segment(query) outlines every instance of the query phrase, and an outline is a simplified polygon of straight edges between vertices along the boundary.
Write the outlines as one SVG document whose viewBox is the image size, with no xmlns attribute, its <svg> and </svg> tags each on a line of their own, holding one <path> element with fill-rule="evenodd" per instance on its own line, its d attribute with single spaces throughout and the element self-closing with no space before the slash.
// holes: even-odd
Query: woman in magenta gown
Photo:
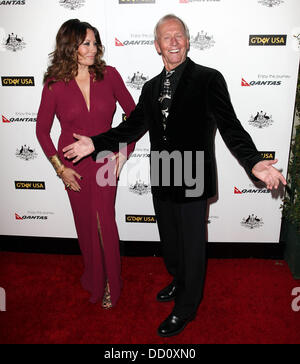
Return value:
<svg viewBox="0 0 300 364">
<path fill-rule="evenodd" d="M 115 305 L 119 299 L 122 285 L 121 278 L 121 267 L 118 232 L 115 220 L 115 204 L 117 177 L 118 173 L 113 172 L 119 160 L 119 171 L 128 156 L 134 149 L 134 145 L 129 145 L 125 156 L 120 152 L 114 162 L 109 162 L 108 169 L 116 175 L 114 184 L 101 187 L 97 184 L 96 178 L 97 172 L 104 163 L 100 164 L 95 162 L 89 157 L 74 165 L 71 161 L 65 160 L 61 149 L 74 141 L 73 133 L 92 136 L 110 130 L 116 107 L 116 101 L 120 104 L 128 117 L 135 106 L 134 102 L 121 77 L 115 68 L 106 66 L 102 59 L 103 49 L 98 30 L 87 23 L 83 23 L 78 20 L 69 20 L 61 26 L 56 38 L 56 48 L 52 55 L 52 62 L 45 75 L 43 91 L 37 121 L 37 137 L 46 155 L 53 165 L 58 175 L 65 184 L 73 212 L 78 239 L 84 262 L 84 271 L 81 281 L 84 288 L 91 293 L 90 302 L 95 303 L 101 301 L 104 308 L 109 308 Z M 57 149 L 53 144 L 50 133 L 55 115 L 61 124 L 61 134 Z"/>
</svg>

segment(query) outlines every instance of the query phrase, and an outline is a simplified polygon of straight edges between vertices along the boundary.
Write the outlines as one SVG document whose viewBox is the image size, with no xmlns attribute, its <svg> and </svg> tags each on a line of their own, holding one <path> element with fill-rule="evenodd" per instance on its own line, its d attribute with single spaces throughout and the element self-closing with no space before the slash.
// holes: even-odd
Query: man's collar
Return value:
<svg viewBox="0 0 300 364">
<path fill-rule="evenodd" d="M 166 70 L 166 68 L 164 68 L 164 73 L 175 71 L 173 72 L 178 73 L 182 71 L 183 71 L 187 64 L 189 60 L 188 56 L 185 61 L 178 66 L 176 68 L 169 71 Z"/>
</svg>

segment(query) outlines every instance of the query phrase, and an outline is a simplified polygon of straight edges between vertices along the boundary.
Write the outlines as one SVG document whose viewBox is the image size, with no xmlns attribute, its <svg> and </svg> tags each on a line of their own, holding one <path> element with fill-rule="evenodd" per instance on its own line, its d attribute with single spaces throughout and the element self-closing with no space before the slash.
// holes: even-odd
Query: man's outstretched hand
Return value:
<svg viewBox="0 0 300 364">
<path fill-rule="evenodd" d="M 258 178 L 266 184 L 267 188 L 271 190 L 274 188 L 274 189 L 278 189 L 280 183 L 281 181 L 284 186 L 285 184 L 286 186 L 287 182 L 282 174 L 275 168 L 272 166 L 278 162 L 277 158 L 276 160 L 264 161 L 262 161 L 258 163 L 253 167 L 252 172 L 254 176 Z"/>
<path fill-rule="evenodd" d="M 83 158 L 91 154 L 95 151 L 95 148 L 91 138 L 84 136 L 79 135 L 77 134 L 73 134 L 73 137 L 78 140 L 78 141 L 68 146 L 63 149 L 64 157 L 68 159 L 74 159 L 73 162 L 74 164 L 78 162 Z"/>
<path fill-rule="evenodd" d="M 259 162 L 253 167 L 252 171 L 253 175 L 266 184 L 267 188 L 271 190 L 273 189 L 278 189 L 281 181 L 283 185 L 287 185 L 287 181 L 284 177 L 273 165 L 279 161 L 277 160 L 263 161 Z M 65 158 L 69 159 L 73 159 L 74 164 L 78 162 L 83 158 L 91 154 L 95 151 L 95 148 L 91 138 L 83 136 L 77 134 L 73 134 L 74 138 L 78 140 L 78 141 L 64 148 L 63 151 Z"/>
</svg>

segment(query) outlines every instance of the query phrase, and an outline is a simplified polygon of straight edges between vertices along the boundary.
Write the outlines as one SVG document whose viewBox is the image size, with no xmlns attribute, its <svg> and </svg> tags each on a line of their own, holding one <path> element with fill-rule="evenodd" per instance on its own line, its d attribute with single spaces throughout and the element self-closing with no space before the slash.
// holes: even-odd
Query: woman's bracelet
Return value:
<svg viewBox="0 0 300 364">
<path fill-rule="evenodd" d="M 60 176 L 60 179 L 62 175 L 65 170 L 65 167 L 61 161 L 58 155 L 55 155 L 49 158 L 49 159 L 55 170 L 59 178 Z"/>
</svg>

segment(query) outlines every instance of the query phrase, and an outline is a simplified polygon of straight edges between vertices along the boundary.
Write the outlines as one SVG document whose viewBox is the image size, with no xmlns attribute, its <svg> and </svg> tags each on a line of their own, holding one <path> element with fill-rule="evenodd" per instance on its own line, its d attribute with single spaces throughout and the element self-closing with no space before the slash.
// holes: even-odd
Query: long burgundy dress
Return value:
<svg viewBox="0 0 300 364">
<path fill-rule="evenodd" d="M 73 137 L 73 133 L 90 136 L 105 132 L 110 129 L 117 101 L 121 106 L 128 117 L 135 106 L 134 101 L 127 89 L 121 77 L 115 68 L 107 66 L 103 81 L 94 81 L 91 74 L 90 79 L 90 111 L 76 81 L 72 80 L 68 83 L 61 82 L 53 83 L 50 91 L 46 82 L 44 87 L 37 119 L 37 137 L 47 157 L 58 154 L 66 167 L 72 168 L 82 176 L 83 180 L 79 181 L 81 192 L 68 191 L 75 222 L 80 247 L 83 257 L 85 269 L 81 281 L 84 288 L 91 293 L 90 302 L 95 303 L 103 299 L 105 288 L 109 284 L 112 305 L 115 305 L 119 298 L 121 290 L 121 268 L 118 231 L 115 220 L 115 208 L 116 186 L 110 186 L 100 187 L 96 181 L 96 173 L 102 165 L 93 161 L 91 157 L 85 158 L 76 165 L 64 158 L 62 151 L 64 147 L 76 141 Z M 50 133 L 55 114 L 60 122 L 62 130 L 57 151 L 50 137 Z M 128 148 L 128 155 L 132 152 L 135 144 L 130 144 Z M 110 170 L 114 168 L 114 163 L 108 161 Z"/>
</svg>

